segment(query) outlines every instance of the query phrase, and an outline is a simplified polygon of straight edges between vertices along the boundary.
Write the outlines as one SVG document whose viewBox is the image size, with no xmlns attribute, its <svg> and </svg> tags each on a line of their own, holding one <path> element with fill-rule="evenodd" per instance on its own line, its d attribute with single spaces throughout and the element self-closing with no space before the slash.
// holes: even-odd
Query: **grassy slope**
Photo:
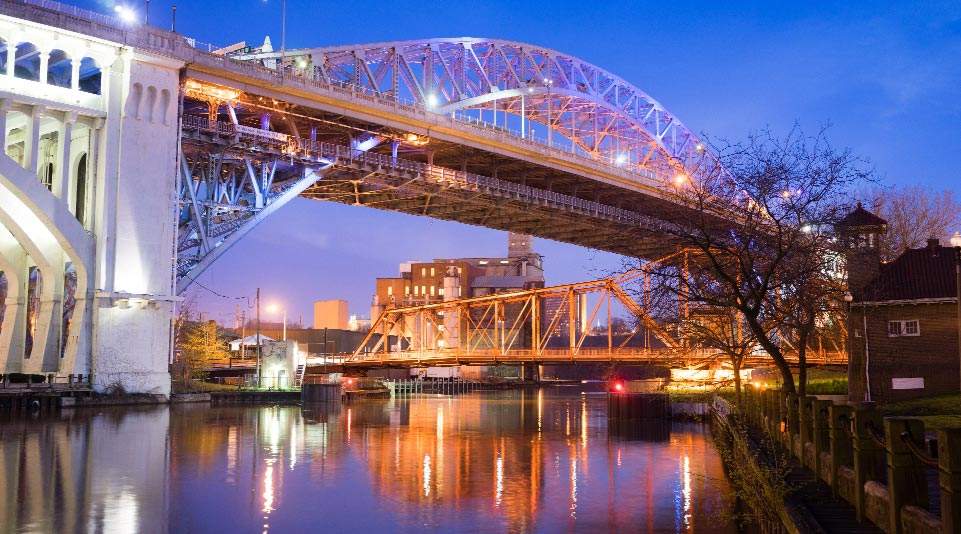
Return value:
<svg viewBox="0 0 961 534">
<path fill-rule="evenodd" d="M 926 430 L 936 430 L 940 428 L 961 427 L 961 394 L 951 394 L 917 399 L 882 405 L 880 409 L 884 415 L 895 416 L 916 416 L 924 421 Z"/>
</svg>

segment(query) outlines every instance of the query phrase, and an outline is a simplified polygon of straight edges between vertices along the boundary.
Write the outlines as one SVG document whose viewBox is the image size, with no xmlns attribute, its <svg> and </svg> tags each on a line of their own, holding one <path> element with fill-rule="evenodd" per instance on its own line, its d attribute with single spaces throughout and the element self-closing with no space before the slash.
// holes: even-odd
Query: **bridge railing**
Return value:
<svg viewBox="0 0 961 534">
<path fill-rule="evenodd" d="M 582 348 L 574 350 L 567 348 L 556 348 L 546 349 L 536 352 L 531 349 L 513 349 L 502 351 L 495 348 L 479 348 L 470 350 L 455 347 L 429 350 L 409 350 L 359 353 L 354 358 L 350 358 L 344 363 L 401 361 L 429 363 L 433 361 L 455 362 L 460 361 L 466 363 L 485 361 L 507 364 L 526 361 L 608 361 L 612 360 L 625 361 L 686 361 L 717 358 L 717 351 L 698 349 L 680 351 L 662 348 Z"/>
</svg>

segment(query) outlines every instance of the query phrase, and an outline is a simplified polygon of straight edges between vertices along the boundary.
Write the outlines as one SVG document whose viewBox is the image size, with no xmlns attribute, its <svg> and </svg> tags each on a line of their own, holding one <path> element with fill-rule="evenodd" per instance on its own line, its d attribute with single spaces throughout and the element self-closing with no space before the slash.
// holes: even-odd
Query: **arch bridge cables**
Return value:
<svg viewBox="0 0 961 534">
<path fill-rule="evenodd" d="M 671 332 L 652 317 L 651 310 L 634 300 L 622 286 L 647 276 L 641 268 L 619 276 L 578 283 L 393 308 L 389 307 L 378 317 L 357 351 L 343 363 L 349 366 L 489 364 L 626 361 L 672 361 L 681 356 L 690 356 Z M 615 307 L 628 312 L 637 322 L 629 332 L 614 332 Z M 647 337 L 643 343 L 630 343 L 639 336 Z M 592 326 L 605 321 L 606 327 Z M 651 335 L 660 343 L 651 344 Z"/>
<path fill-rule="evenodd" d="M 290 50 L 281 52 L 259 49 L 245 49 L 231 55 L 233 59 L 258 61 L 297 76 L 359 88 L 378 97 L 418 106 L 425 110 L 481 122 L 522 138 L 640 172 L 672 175 L 693 168 L 706 152 L 703 143 L 675 116 L 642 90 L 613 74 L 576 57 L 542 47 L 517 42 L 477 38 L 453 38 Z"/>
</svg>

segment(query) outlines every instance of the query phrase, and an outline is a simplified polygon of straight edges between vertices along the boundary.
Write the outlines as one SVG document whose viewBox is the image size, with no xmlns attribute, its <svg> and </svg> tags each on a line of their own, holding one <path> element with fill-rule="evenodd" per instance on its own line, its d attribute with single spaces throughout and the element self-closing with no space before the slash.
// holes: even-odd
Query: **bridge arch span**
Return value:
<svg viewBox="0 0 961 534">
<path fill-rule="evenodd" d="M 258 60 L 275 69 L 281 61 L 284 69 L 305 77 L 364 88 L 376 94 L 414 103 L 439 113 L 460 113 L 548 145 L 599 160 L 606 160 L 619 166 L 674 173 L 702 157 L 706 148 L 699 138 L 657 100 L 617 75 L 581 59 L 545 47 L 507 40 L 463 37 L 404 41 L 288 50 L 282 54 L 267 47 L 230 54 L 238 60 Z"/>
<path fill-rule="evenodd" d="M 4 228 L 2 269 L 7 277 L 10 318 L 5 317 L 3 332 L 8 353 L 5 359 L 11 371 L 38 373 L 58 371 L 64 362 L 72 369 L 79 350 L 85 350 L 89 339 L 82 335 L 82 326 L 90 312 L 87 294 L 92 285 L 91 275 L 94 262 L 94 241 L 61 201 L 42 185 L 35 176 L 6 155 L 0 155 L 0 223 Z M 29 308 L 23 300 L 30 297 L 28 258 L 39 269 L 36 317 L 34 324 L 29 327 L 33 336 L 33 347 L 28 357 L 12 353 L 24 351 L 23 338 Z M 61 330 L 64 325 L 63 303 L 68 294 L 64 288 L 68 262 L 76 276 L 76 287 L 70 296 L 76 300 L 64 337 Z"/>
</svg>

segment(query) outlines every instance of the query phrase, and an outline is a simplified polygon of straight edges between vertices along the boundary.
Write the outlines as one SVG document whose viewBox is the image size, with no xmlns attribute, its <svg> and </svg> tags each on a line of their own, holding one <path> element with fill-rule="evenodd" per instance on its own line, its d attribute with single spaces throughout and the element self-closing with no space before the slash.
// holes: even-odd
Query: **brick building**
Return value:
<svg viewBox="0 0 961 534">
<path fill-rule="evenodd" d="M 530 236 L 510 233 L 508 237 L 508 255 L 504 257 L 487 257 L 444 259 L 435 259 L 429 262 L 408 262 L 400 265 L 400 277 L 377 278 L 371 313 L 372 320 L 378 317 L 385 306 L 401 306 L 423 304 L 470 297 L 475 297 L 512 290 L 543 287 L 544 281 L 542 257 L 533 251 Z"/>
<path fill-rule="evenodd" d="M 846 255 L 850 292 L 853 299 L 848 320 L 849 396 L 852 401 L 889 402 L 925 396 L 958 392 L 961 387 L 958 305 L 958 266 L 961 261 L 961 246 L 941 246 L 937 239 L 930 239 L 926 247 L 908 250 L 891 262 L 881 263 L 879 250 L 886 228 L 886 222 L 859 206 L 839 226 L 839 233 Z"/>
</svg>

